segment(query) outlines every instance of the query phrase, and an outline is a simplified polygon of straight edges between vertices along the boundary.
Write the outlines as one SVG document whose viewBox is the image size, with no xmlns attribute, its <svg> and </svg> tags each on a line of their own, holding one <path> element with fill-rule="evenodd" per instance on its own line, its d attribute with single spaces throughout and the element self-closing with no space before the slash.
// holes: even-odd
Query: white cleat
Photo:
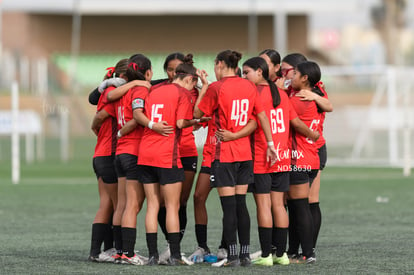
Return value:
<svg viewBox="0 0 414 275">
<path fill-rule="evenodd" d="M 212 264 L 211 266 L 214 267 L 220 267 L 224 266 L 227 262 L 227 258 L 223 259 L 217 262 Z"/>
<path fill-rule="evenodd" d="M 170 250 L 169 244 L 167 244 L 167 246 L 165 250 L 159 255 L 159 264 L 162 265 L 168 265 L 169 263 L 169 259 L 171 255 Z"/>
<path fill-rule="evenodd" d="M 218 261 L 219 260 L 221 260 L 227 258 L 228 254 L 227 249 L 223 248 L 219 248 L 217 254 Z"/>
<path fill-rule="evenodd" d="M 253 253 L 250 254 L 251 261 L 252 260 L 254 260 L 260 258 L 262 254 L 262 251 L 260 250 L 258 251 L 257 251 Z"/>
</svg>

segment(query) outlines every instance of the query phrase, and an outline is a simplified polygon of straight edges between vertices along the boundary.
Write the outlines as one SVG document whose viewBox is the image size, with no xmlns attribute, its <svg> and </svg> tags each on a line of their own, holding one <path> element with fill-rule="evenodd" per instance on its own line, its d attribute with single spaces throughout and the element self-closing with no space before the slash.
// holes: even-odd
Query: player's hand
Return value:
<svg viewBox="0 0 414 275">
<path fill-rule="evenodd" d="M 153 124 L 152 130 L 164 136 L 170 136 L 168 135 L 174 133 L 174 127 L 170 125 L 165 121 L 161 121 Z"/>
<path fill-rule="evenodd" d="M 317 131 L 313 131 L 314 134 L 310 137 L 309 137 L 312 141 L 316 142 L 319 138 L 320 137 L 320 133 Z"/>
<path fill-rule="evenodd" d="M 316 100 L 316 98 L 317 94 L 311 91 L 306 89 L 303 89 L 294 95 L 301 98 L 299 99 L 302 101 L 312 101 Z"/>
<path fill-rule="evenodd" d="M 282 77 L 276 80 L 276 85 L 279 89 L 286 90 L 288 89 L 285 86 L 286 77 Z"/>
<path fill-rule="evenodd" d="M 200 119 L 200 123 L 204 123 L 207 122 L 213 118 L 211 117 L 201 117 Z"/>
<path fill-rule="evenodd" d="M 196 73 L 199 78 L 199 80 L 197 84 L 196 83 L 196 88 L 200 89 L 203 87 L 201 86 L 209 85 L 209 83 L 207 79 L 208 74 L 207 73 L 205 70 L 197 70 L 197 72 Z"/>
<path fill-rule="evenodd" d="M 273 166 L 276 162 L 278 159 L 277 151 L 276 150 L 274 146 L 275 145 L 270 145 L 272 146 L 268 146 L 266 154 L 267 162 L 270 162 L 270 166 Z"/>
<path fill-rule="evenodd" d="M 215 134 L 216 136 L 219 140 L 224 142 L 231 141 L 236 139 L 236 137 L 235 133 L 232 132 L 224 129 L 218 129 Z"/>
</svg>

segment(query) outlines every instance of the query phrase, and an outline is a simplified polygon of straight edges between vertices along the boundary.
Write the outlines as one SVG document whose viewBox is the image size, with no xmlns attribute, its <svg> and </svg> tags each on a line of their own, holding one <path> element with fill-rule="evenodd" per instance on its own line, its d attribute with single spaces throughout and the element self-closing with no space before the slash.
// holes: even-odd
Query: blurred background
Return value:
<svg viewBox="0 0 414 275">
<path fill-rule="evenodd" d="M 328 152 L 328 165 L 404 167 L 404 173 L 408 175 L 411 169 L 413 116 L 414 42 L 414 0 L 354 0 L 342 1 L 320 0 L 212 0 L 208 1 L 194 0 L 121 0 L 117 1 L 101 0 L 0 0 L 0 163 L 9 163 L 11 156 L 11 90 L 17 88 L 19 93 L 20 154 L 24 162 L 91 160 L 96 139 L 89 127 L 96 109 L 88 103 L 88 95 L 103 79 L 107 67 L 114 66 L 119 59 L 128 57 L 135 53 L 142 53 L 152 60 L 154 79 L 167 77 L 162 68 L 165 57 L 172 52 L 194 53 L 196 66 L 209 72 L 210 81 L 214 81 L 213 64 L 216 54 L 223 49 L 233 49 L 242 52 L 245 60 L 270 47 L 279 51 L 282 57 L 288 53 L 299 52 L 321 65 L 323 81 L 335 111 L 326 115 L 325 130 Z M 202 133 L 196 136 L 202 140 Z"/>
</svg>

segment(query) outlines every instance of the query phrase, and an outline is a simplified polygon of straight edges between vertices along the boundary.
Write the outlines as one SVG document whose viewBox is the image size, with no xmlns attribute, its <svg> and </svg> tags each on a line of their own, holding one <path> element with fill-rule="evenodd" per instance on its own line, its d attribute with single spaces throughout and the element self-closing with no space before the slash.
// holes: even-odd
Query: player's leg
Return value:
<svg viewBox="0 0 414 275">
<path fill-rule="evenodd" d="M 308 196 L 309 196 L 309 178 L 306 172 L 292 172 L 291 175 L 290 188 L 288 193 L 290 198 L 288 202 L 289 210 L 293 213 L 292 217 L 293 221 L 291 222 L 296 225 L 296 229 L 302 249 L 302 253 L 306 262 L 310 262 L 314 259 L 312 258 L 313 252 L 313 224 L 312 217 L 310 212 Z"/>
<path fill-rule="evenodd" d="M 194 206 L 195 231 L 198 247 L 194 253 L 190 257 L 191 260 L 196 254 L 199 258 L 211 252 L 207 244 L 207 232 L 208 216 L 206 206 L 206 202 L 209 194 L 211 190 L 210 183 L 210 170 L 207 174 L 203 169 L 208 167 L 202 167 L 198 177 L 193 197 Z"/>
<path fill-rule="evenodd" d="M 287 241 L 289 222 L 289 218 L 286 210 L 285 203 L 285 195 L 289 188 L 289 172 L 281 172 L 272 174 L 272 180 L 271 197 L 273 220 L 273 224 L 275 231 L 272 237 L 272 243 L 276 246 L 276 250 L 273 256 L 273 262 L 276 264 L 286 265 L 290 263 L 286 253 Z"/>
<path fill-rule="evenodd" d="M 123 253 L 126 257 L 131 258 L 135 256 L 135 252 L 134 252 L 136 236 L 136 230 L 137 216 L 140 211 L 142 207 L 143 202 L 145 198 L 144 192 L 142 184 L 135 180 L 130 180 L 128 179 L 126 183 L 126 204 L 124 212 L 122 218 L 122 243 Z"/>
<path fill-rule="evenodd" d="M 98 257 L 101 252 L 101 247 L 104 240 L 107 229 L 110 216 L 113 212 L 112 203 L 109 195 L 105 189 L 105 184 L 100 176 L 98 179 L 98 187 L 100 200 L 99 207 L 94 219 L 92 226 L 91 246 L 89 259 L 99 261 Z"/>
</svg>

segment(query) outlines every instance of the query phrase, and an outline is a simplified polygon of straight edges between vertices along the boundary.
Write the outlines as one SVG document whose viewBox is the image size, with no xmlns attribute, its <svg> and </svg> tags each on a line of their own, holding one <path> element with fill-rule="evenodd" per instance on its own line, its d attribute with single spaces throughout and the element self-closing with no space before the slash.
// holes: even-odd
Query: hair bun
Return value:
<svg viewBox="0 0 414 275">
<path fill-rule="evenodd" d="M 186 64 L 192 65 L 194 63 L 193 58 L 193 54 L 190 53 L 188 54 L 184 57 L 183 63 Z"/>
</svg>

